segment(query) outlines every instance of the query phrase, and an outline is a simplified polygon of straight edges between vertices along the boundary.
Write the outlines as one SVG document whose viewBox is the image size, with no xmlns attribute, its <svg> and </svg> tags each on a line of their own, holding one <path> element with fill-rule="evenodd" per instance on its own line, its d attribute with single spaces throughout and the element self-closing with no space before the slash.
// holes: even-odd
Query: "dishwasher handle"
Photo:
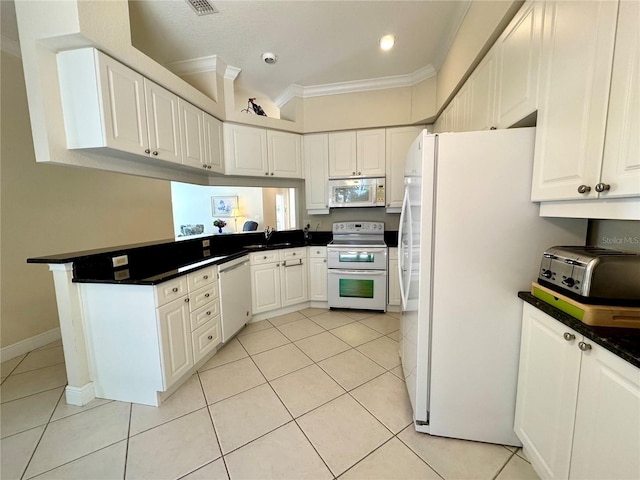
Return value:
<svg viewBox="0 0 640 480">
<path fill-rule="evenodd" d="M 219 268 L 219 272 L 220 274 L 227 273 L 236 269 L 240 268 L 249 264 L 249 260 L 250 259 L 246 258 L 241 261 L 233 264 L 227 267 L 220 265 Z"/>
</svg>

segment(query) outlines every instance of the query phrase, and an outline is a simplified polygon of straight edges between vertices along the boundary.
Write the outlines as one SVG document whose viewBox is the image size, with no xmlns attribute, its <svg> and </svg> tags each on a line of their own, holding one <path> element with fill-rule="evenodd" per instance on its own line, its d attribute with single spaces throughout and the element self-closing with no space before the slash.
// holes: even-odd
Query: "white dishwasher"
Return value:
<svg viewBox="0 0 640 480">
<path fill-rule="evenodd" d="M 247 294 L 247 287 L 251 284 L 250 280 L 249 257 L 245 256 L 218 265 L 218 271 L 220 295 L 222 333 L 222 342 L 225 343 L 235 335 L 252 317 L 251 306 L 251 293 Z"/>
</svg>

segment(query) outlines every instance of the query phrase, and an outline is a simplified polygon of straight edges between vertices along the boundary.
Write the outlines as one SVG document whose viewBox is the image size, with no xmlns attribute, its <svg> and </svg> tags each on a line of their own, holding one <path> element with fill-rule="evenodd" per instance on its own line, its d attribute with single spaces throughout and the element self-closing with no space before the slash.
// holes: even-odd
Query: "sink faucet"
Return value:
<svg viewBox="0 0 640 480">
<path fill-rule="evenodd" d="M 268 243 L 275 230 L 268 226 L 267 226 L 264 231 L 265 237 L 265 243 Z"/>
</svg>

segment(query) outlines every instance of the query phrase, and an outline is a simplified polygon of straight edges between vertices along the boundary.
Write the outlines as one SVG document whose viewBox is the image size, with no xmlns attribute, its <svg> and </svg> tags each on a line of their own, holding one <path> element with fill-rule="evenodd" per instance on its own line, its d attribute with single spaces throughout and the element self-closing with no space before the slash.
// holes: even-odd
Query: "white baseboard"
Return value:
<svg viewBox="0 0 640 480">
<path fill-rule="evenodd" d="M 95 394 L 94 383 L 90 382 L 85 385 L 81 387 L 66 386 L 65 393 L 66 403 L 70 405 L 83 406 L 87 404 L 97 396 Z"/>
<path fill-rule="evenodd" d="M 56 328 L 2 348 L 0 350 L 0 361 L 3 362 L 19 356 L 46 345 L 61 338 L 60 327 Z"/>
</svg>

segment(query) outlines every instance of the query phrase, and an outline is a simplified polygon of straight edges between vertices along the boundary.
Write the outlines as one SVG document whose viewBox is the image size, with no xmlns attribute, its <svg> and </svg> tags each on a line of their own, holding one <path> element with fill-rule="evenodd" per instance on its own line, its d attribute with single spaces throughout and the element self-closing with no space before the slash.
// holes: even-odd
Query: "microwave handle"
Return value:
<svg viewBox="0 0 640 480">
<path fill-rule="evenodd" d="M 329 269 L 328 272 L 330 274 L 343 274 L 365 276 L 383 276 L 388 274 L 385 270 L 358 270 L 336 269 Z"/>
</svg>

